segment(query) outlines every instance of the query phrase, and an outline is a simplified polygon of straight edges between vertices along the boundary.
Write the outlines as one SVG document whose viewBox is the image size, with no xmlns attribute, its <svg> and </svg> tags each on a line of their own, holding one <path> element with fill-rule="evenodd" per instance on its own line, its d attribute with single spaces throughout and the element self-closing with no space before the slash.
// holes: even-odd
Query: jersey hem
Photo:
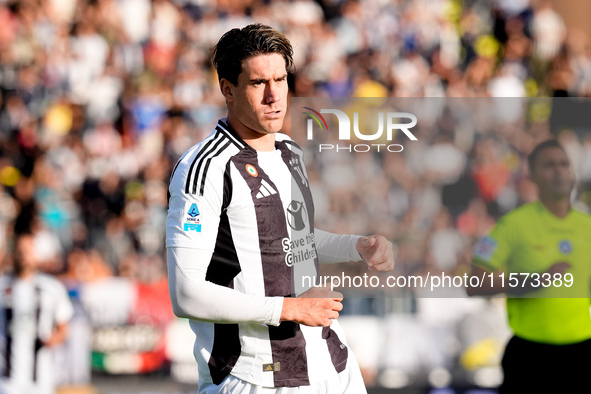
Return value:
<svg viewBox="0 0 591 394">
<path fill-rule="evenodd" d="M 591 339 L 591 334 L 584 336 L 579 339 L 576 339 L 572 341 L 560 341 L 544 340 L 540 338 L 534 338 L 514 332 L 514 336 L 523 340 L 536 343 L 545 345 L 558 346 L 575 345 L 586 341 Z"/>
<path fill-rule="evenodd" d="M 479 259 L 475 258 L 472 262 L 472 265 L 476 266 L 480 268 L 494 272 L 500 269 L 499 267 L 495 267 L 490 264 L 483 261 Z"/>
</svg>

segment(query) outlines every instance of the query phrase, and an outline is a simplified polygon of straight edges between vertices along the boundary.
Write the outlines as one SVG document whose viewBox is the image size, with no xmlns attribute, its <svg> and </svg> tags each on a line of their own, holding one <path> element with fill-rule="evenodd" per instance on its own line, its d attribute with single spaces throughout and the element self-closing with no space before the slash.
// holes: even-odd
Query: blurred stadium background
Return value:
<svg viewBox="0 0 591 394">
<path fill-rule="evenodd" d="M 291 94 L 300 97 L 578 97 L 591 95 L 591 58 L 588 46 L 590 1 L 495 0 L 334 0 L 268 1 L 246 0 L 0 0 L 0 269 L 10 270 L 13 234 L 32 230 L 43 271 L 57 276 L 66 285 L 76 310 L 67 343 L 56 350 L 61 393 L 196 393 L 197 370 L 192 357 L 193 336 L 186 322 L 173 317 L 168 298 L 164 241 L 167 179 L 177 159 L 186 149 L 209 134 L 218 117 L 224 116 L 224 103 L 208 58 L 211 48 L 226 30 L 256 21 L 266 23 L 287 34 L 295 49 L 296 72 L 290 80 Z M 580 180 L 579 205 L 588 205 L 591 176 L 591 139 L 585 125 L 551 120 L 557 101 L 544 100 L 510 128 L 459 129 L 443 118 L 436 133 L 425 136 L 417 149 L 372 157 L 364 168 L 383 167 L 383 178 L 373 180 L 371 196 L 346 186 L 352 162 L 328 163 L 315 156 L 308 163 L 317 198 L 318 226 L 339 232 L 382 232 L 398 244 L 397 264 L 411 271 L 467 268 L 473 243 L 491 227 L 502 213 L 536 196 L 523 162 L 534 144 L 554 134 L 566 147 Z M 347 301 L 342 321 L 372 393 L 493 393 L 502 378 L 498 364 L 508 333 L 502 299 L 431 299 L 410 294 L 397 299 L 355 298 Z M 338 217 L 361 204 L 378 209 L 371 214 L 392 218 L 390 228 L 373 228 L 371 220 L 341 222 Z"/>
</svg>

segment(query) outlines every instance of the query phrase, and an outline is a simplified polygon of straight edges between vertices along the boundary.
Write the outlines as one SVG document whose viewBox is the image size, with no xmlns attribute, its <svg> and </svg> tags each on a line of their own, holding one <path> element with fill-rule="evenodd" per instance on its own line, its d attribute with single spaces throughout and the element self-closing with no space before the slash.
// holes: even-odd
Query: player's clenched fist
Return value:
<svg viewBox="0 0 591 394">
<path fill-rule="evenodd" d="M 343 300 L 343 295 L 338 292 L 331 291 L 325 288 L 312 288 L 295 298 L 284 298 L 283 307 L 281 317 L 281 321 L 293 321 L 297 323 L 309 326 L 330 326 L 333 319 L 338 319 L 339 313 L 343 308 L 341 301 Z"/>
<path fill-rule="evenodd" d="M 378 271 L 390 271 L 394 269 L 394 256 L 392 243 L 384 237 L 380 235 L 373 235 L 375 236 L 363 237 L 358 240 L 355 247 L 365 262 L 368 264 L 369 268 Z"/>
</svg>

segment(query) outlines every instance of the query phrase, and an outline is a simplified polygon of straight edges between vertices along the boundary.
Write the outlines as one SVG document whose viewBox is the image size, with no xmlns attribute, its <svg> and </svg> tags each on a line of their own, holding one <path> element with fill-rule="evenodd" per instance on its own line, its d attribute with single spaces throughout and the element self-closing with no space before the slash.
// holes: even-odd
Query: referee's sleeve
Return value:
<svg viewBox="0 0 591 394">
<path fill-rule="evenodd" d="M 54 319 L 57 324 L 61 324 L 69 322 L 73 316 L 74 312 L 73 306 L 71 302 L 66 289 L 64 285 L 60 282 L 55 279 L 56 290 L 55 297 L 55 301 L 56 303 L 54 311 L 55 313 Z"/>
<path fill-rule="evenodd" d="M 511 253 L 512 245 L 516 237 L 514 225 L 509 221 L 507 217 L 502 217 L 497 223 L 493 229 L 489 234 L 478 241 L 474 248 L 472 264 L 489 271 L 496 271 L 505 267 Z"/>
</svg>

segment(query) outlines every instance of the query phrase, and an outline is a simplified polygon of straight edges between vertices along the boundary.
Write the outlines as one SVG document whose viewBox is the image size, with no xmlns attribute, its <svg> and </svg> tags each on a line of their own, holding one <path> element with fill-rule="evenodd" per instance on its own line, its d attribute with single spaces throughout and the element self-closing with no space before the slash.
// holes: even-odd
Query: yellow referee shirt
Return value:
<svg viewBox="0 0 591 394">
<path fill-rule="evenodd" d="M 503 216 L 489 235 L 481 240 L 476 245 L 473 264 L 487 270 L 495 271 L 504 270 L 505 286 L 508 286 L 511 272 L 522 281 L 525 276 L 520 273 L 543 273 L 556 263 L 567 262 L 572 266 L 564 272 L 572 274 L 572 285 L 568 287 L 563 275 L 562 282 L 540 278 L 539 290 L 530 292 L 525 296 L 534 298 L 507 298 L 508 321 L 510 326 L 518 337 L 533 341 L 550 344 L 571 344 L 591 338 L 590 295 L 591 261 L 591 216 L 573 209 L 563 218 L 558 218 L 546 209 L 540 201 L 524 205 Z"/>
</svg>

